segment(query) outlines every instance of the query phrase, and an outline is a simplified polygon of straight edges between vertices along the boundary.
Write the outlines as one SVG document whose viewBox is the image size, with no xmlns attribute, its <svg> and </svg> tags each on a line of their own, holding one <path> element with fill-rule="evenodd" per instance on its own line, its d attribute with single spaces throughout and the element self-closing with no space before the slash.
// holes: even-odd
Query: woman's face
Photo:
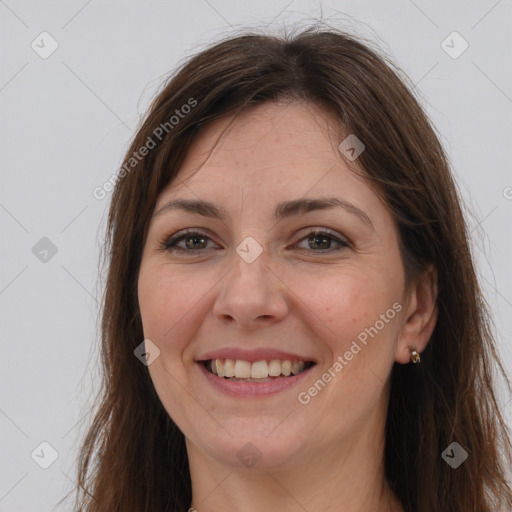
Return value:
<svg viewBox="0 0 512 512">
<path fill-rule="evenodd" d="M 225 118 L 207 127 L 195 141 L 176 179 L 159 196 L 145 243 L 138 283 L 139 302 L 145 338 L 158 347 L 160 355 L 148 366 L 152 380 L 165 409 L 186 436 L 189 457 L 237 466 L 257 464 L 266 468 L 298 464 L 319 456 L 334 456 L 335 448 L 363 435 L 376 440 L 382 436 L 388 396 L 388 380 L 394 361 L 406 362 L 400 335 L 404 320 L 404 273 L 398 243 L 398 235 L 390 213 L 362 178 L 349 171 L 325 128 L 335 120 L 316 106 L 300 104 L 267 103 L 237 116 L 204 164 L 211 147 L 232 118 Z M 238 375 L 264 376 L 269 369 L 288 374 L 286 359 L 316 363 L 298 376 L 281 376 L 253 382 L 229 380 L 209 372 L 201 361 L 215 357 L 220 359 L 218 373 L 236 371 Z M 211 203 L 186 209 L 167 205 L 177 199 Z M 309 211 L 295 206 L 314 200 Z M 186 229 L 196 233 L 179 239 Z M 318 207 L 329 198 L 331 206 Z M 291 366 L 300 371 L 300 363 Z"/>
</svg>

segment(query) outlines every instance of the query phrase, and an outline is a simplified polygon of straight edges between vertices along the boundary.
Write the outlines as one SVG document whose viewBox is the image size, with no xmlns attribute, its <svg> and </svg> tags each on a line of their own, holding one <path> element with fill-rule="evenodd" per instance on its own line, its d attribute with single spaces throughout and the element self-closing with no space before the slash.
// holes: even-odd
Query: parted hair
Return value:
<svg viewBox="0 0 512 512">
<path fill-rule="evenodd" d="M 394 364 L 391 374 L 390 398 L 385 433 L 385 477 L 407 512 L 491 512 L 512 510 L 512 491 L 506 473 L 512 462 L 510 438 L 497 401 L 497 376 L 506 377 L 497 352 L 492 318 L 479 285 L 460 193 L 452 176 L 447 155 L 407 76 L 370 42 L 339 29 L 314 24 L 278 35 L 255 31 L 227 36 L 184 61 L 162 86 L 135 134 L 112 193 L 105 236 L 104 259 L 107 270 L 102 302 L 100 346 L 102 379 L 96 407 L 80 445 L 74 508 L 81 512 L 186 512 L 191 502 L 191 483 L 184 436 L 166 412 L 155 391 L 147 368 L 133 354 L 144 338 L 137 296 L 137 281 L 148 225 L 159 194 L 176 176 L 191 144 L 201 129 L 216 120 L 268 101 L 295 100 L 321 106 L 331 112 L 348 133 L 354 134 L 366 145 L 357 162 L 396 220 L 407 284 L 433 266 L 438 274 L 438 319 L 419 366 Z M 455 470 L 440 455 L 454 441 L 468 453 L 468 459 Z"/>
</svg>

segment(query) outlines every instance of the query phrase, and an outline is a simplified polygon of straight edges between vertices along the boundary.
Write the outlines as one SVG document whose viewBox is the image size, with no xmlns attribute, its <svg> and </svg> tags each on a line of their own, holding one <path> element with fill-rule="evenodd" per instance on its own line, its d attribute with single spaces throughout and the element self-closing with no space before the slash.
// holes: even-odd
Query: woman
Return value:
<svg viewBox="0 0 512 512">
<path fill-rule="evenodd" d="M 447 159 L 427 117 L 392 63 L 360 40 L 340 31 L 311 28 L 294 36 L 243 35 L 227 39 L 198 54 L 178 70 L 153 103 L 126 156 L 113 193 L 107 234 L 109 270 L 103 308 L 102 349 L 105 377 L 100 406 L 82 446 L 79 466 L 77 504 L 80 511 L 239 511 L 283 510 L 385 512 L 487 512 L 512 509 L 512 492 L 504 469 L 511 464 L 511 443 L 494 397 L 493 365 L 501 368 L 470 252 L 467 230 Z"/>
</svg>

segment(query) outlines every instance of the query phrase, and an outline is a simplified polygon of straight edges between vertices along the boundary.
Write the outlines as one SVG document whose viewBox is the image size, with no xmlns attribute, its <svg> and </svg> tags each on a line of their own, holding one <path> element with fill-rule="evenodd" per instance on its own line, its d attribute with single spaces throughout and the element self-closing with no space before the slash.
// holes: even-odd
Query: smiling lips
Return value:
<svg viewBox="0 0 512 512">
<path fill-rule="evenodd" d="M 220 359 L 212 359 L 205 362 L 207 370 L 220 377 L 243 379 L 266 379 L 269 377 L 275 377 L 297 375 L 314 364 L 314 362 L 282 360 L 273 359 L 269 361 L 264 360 L 252 362 L 246 360 Z"/>
<path fill-rule="evenodd" d="M 272 349 L 258 349 L 254 350 L 240 349 L 222 349 L 202 356 L 197 362 L 202 363 L 211 374 L 233 380 L 244 379 L 256 380 L 261 379 L 267 381 L 271 378 L 286 377 L 296 375 L 308 369 L 315 364 L 313 360 L 289 353 Z"/>
</svg>

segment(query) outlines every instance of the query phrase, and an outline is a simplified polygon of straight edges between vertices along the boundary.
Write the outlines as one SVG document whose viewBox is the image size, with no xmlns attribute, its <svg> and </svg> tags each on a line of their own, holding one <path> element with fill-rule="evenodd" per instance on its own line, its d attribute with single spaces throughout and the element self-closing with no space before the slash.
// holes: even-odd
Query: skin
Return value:
<svg viewBox="0 0 512 512">
<path fill-rule="evenodd" d="M 386 483 L 383 464 L 384 430 L 389 394 L 389 377 L 394 363 L 407 364 L 412 350 L 423 351 L 437 320 L 435 280 L 416 280 L 406 294 L 404 272 L 394 218 L 364 179 L 351 172 L 338 151 L 332 115 L 313 104 L 293 103 L 265 103 L 233 117 L 222 118 L 204 129 L 195 140 L 176 178 L 158 197 L 155 213 L 169 200 L 179 198 L 208 200 L 226 209 L 227 217 L 224 221 L 172 209 L 152 218 L 145 243 L 138 282 L 139 302 L 145 336 L 158 346 L 161 354 L 148 368 L 161 402 L 185 436 L 193 487 L 192 507 L 201 512 L 224 510 L 232 512 L 271 510 L 302 511 L 398 512 L 403 510 Z M 313 357 L 318 363 L 301 384 L 271 397 L 240 399 L 221 394 L 200 373 L 194 359 L 211 350 L 235 346 L 251 348 L 272 347 Z M 400 312 L 379 331 L 308 404 L 298 403 L 297 394 L 310 388 L 348 349 L 360 333 L 377 322 L 396 302 L 403 306 Z M 276 222 L 272 216 L 278 202 L 301 198 L 338 197 L 349 201 L 369 215 L 374 231 L 357 217 L 339 208 L 313 211 Z M 187 253 L 160 250 L 160 241 L 187 228 L 196 228 L 209 238 L 182 240 L 179 244 Z M 248 236 L 254 238 L 264 250 L 254 262 L 248 264 L 235 249 Z M 262 456 L 252 468 L 245 466 L 236 454 L 250 441 Z M 351 245 L 345 248 L 332 239 L 316 241 L 309 235 L 314 228 L 329 228 Z"/>
</svg>

